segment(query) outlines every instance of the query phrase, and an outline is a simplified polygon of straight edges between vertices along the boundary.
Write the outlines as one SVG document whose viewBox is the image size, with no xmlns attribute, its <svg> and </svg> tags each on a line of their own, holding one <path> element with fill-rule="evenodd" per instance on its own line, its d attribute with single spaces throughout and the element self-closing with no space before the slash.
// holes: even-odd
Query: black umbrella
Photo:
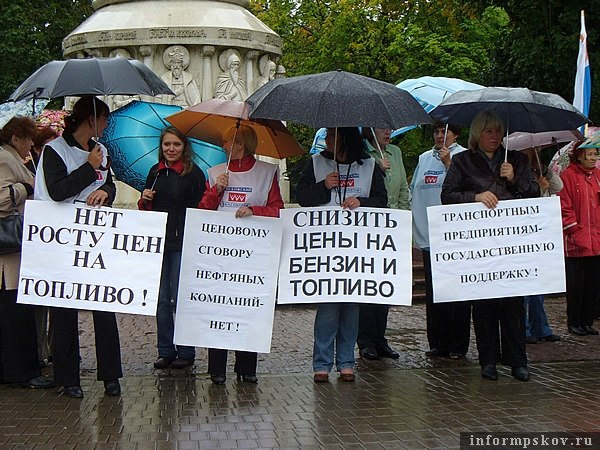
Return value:
<svg viewBox="0 0 600 450">
<path fill-rule="evenodd" d="M 287 120 L 301 123 L 315 127 L 355 127 L 359 126 L 396 129 L 408 125 L 431 123 L 431 120 L 416 100 L 407 92 L 391 84 L 356 74 L 340 71 L 323 73 L 273 80 L 264 85 L 245 101 L 250 105 L 249 118 Z"/>
<path fill-rule="evenodd" d="M 459 91 L 451 95 L 430 112 L 431 116 L 443 123 L 449 123 L 457 125 L 469 126 L 474 117 L 481 111 L 493 111 L 503 120 L 506 126 L 511 132 L 520 131 L 535 133 L 539 132 L 575 129 L 590 121 L 575 108 L 561 97 L 555 94 L 536 91 L 532 91 L 526 88 L 488 87 L 479 90 Z"/>
<path fill-rule="evenodd" d="M 98 95 L 132 95 L 137 94 L 153 96 L 164 94 L 174 95 L 170 88 L 155 74 L 147 66 L 136 60 L 125 59 L 121 57 L 99 58 L 71 59 L 63 61 L 52 61 L 41 67 L 20 85 L 12 94 L 9 99 L 15 101 L 24 99 L 37 98 L 51 99 L 67 96 Z"/>
</svg>

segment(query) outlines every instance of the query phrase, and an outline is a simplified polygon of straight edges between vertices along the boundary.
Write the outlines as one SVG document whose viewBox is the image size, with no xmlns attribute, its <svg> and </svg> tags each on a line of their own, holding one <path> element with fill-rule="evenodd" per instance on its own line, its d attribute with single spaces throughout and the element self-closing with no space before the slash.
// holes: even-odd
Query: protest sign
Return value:
<svg viewBox="0 0 600 450">
<path fill-rule="evenodd" d="M 187 209 L 176 316 L 174 343 L 181 345 L 249 351 L 265 353 L 270 352 L 273 322 L 279 253 L 281 242 L 281 224 L 278 219 L 254 216 L 235 219 L 234 212 L 224 212 Z"/>
<path fill-rule="evenodd" d="M 495 209 L 488 209 L 481 202 L 428 207 L 428 214 L 434 303 L 552 293 L 565 291 L 565 279 L 560 201 L 558 197 L 500 201 Z"/>
<path fill-rule="evenodd" d="M 409 211 L 361 207 L 353 210 L 336 207 L 285 209 L 280 214 L 283 222 L 283 238 L 281 260 L 279 270 L 279 304 L 298 303 L 343 302 L 369 303 L 395 305 L 410 305 L 412 300 L 412 267 L 411 244 L 412 238 L 411 215 Z"/>
<path fill-rule="evenodd" d="M 75 204 L 28 200 L 25 207 L 23 242 L 18 299 L 19 303 L 81 309 L 149 315 L 155 315 L 157 303 L 164 244 L 166 213 L 107 208 L 89 207 L 82 203 Z"/>
</svg>

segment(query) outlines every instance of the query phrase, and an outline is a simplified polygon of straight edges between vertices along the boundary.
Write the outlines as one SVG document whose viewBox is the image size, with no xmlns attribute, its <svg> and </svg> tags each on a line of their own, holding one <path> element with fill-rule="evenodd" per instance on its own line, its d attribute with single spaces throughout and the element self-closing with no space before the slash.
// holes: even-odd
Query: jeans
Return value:
<svg viewBox="0 0 600 450">
<path fill-rule="evenodd" d="M 544 302 L 544 295 L 534 295 L 532 296 L 525 296 L 524 299 L 526 315 L 526 337 L 530 337 L 532 336 L 539 339 L 553 334 L 552 330 L 549 325 L 543 304 Z"/>
<path fill-rule="evenodd" d="M 352 303 L 323 303 L 318 304 L 314 327 L 313 370 L 330 372 L 333 366 L 334 358 L 334 340 L 335 342 L 335 362 L 338 371 L 347 368 L 353 368 L 355 363 L 354 349 L 358 334 L 359 312 L 359 305 Z"/>
<path fill-rule="evenodd" d="M 195 359 L 195 348 L 192 346 L 175 346 L 173 342 L 174 332 L 174 325 L 173 310 L 171 304 L 172 300 L 177 301 L 178 286 L 180 269 L 181 255 L 181 251 L 169 252 L 164 252 L 158 300 L 157 313 L 158 355 L 165 358 L 179 358 L 192 360 Z"/>
</svg>

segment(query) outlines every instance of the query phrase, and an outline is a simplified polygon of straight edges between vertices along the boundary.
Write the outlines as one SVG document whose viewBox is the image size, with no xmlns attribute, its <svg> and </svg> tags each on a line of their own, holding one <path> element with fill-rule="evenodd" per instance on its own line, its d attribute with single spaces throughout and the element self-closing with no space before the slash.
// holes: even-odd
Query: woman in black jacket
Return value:
<svg viewBox="0 0 600 450">
<path fill-rule="evenodd" d="M 160 134 L 159 162 L 150 169 L 138 206 L 140 210 L 162 211 L 168 213 L 166 235 L 157 311 L 158 357 L 154 364 L 155 369 L 163 369 L 168 367 L 183 368 L 193 365 L 195 357 L 195 348 L 191 346 L 175 346 L 173 342 L 174 326 L 172 303 L 177 301 L 177 297 L 186 208 L 196 207 L 202 197 L 205 187 L 205 176 L 192 159 L 192 149 L 186 136 L 171 125 Z"/>
<path fill-rule="evenodd" d="M 456 154 L 453 158 L 442 188 L 441 199 L 443 204 L 482 202 L 487 208 L 495 208 L 499 200 L 539 197 L 540 190 L 530 171 L 527 157 L 518 151 L 509 152 L 505 162 L 505 150 L 501 145 L 504 132 L 504 126 L 500 118 L 492 112 L 486 111 L 478 114 L 471 123 L 469 141 L 469 150 Z M 473 301 L 473 319 L 482 377 L 494 381 L 499 377 L 495 365 L 500 362 L 512 366 L 512 374 L 517 380 L 528 381 L 527 358 L 525 350 L 525 313 L 522 297 L 511 297 Z"/>
</svg>

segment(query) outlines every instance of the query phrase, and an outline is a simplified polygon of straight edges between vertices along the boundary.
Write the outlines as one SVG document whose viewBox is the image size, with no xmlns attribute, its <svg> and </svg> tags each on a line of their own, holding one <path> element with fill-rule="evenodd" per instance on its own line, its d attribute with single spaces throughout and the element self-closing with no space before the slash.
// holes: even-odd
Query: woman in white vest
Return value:
<svg viewBox="0 0 600 450">
<path fill-rule="evenodd" d="M 296 197 L 301 206 L 339 206 L 343 208 L 354 209 L 360 206 L 371 207 L 387 207 L 387 194 L 384 183 L 383 173 L 375 161 L 365 151 L 363 140 L 357 128 L 328 128 L 326 139 L 326 150 L 312 156 L 304 170 L 297 186 Z M 355 303 L 319 303 L 315 319 L 314 333 L 313 365 L 315 382 L 327 382 L 334 363 L 334 344 L 336 349 L 335 362 L 342 381 L 354 381 L 354 347 L 357 340 L 359 320 L 359 305 Z"/>
<path fill-rule="evenodd" d="M 40 200 L 60 202 L 83 202 L 90 206 L 112 205 L 116 192 L 109 169 L 109 158 L 106 148 L 95 141 L 94 137 L 100 136 L 106 127 L 109 109 L 105 103 L 91 96 L 82 97 L 74 104 L 72 115 L 65 117 L 65 129 L 62 135 L 47 144 L 40 157 L 36 179 L 35 199 Z M 79 351 L 78 310 L 70 308 L 53 308 L 54 331 L 54 374 L 55 382 L 64 385 L 63 394 L 75 398 L 83 398 L 83 392 L 80 385 L 80 362 Z M 115 314 L 111 312 L 93 311 L 97 364 L 97 379 L 103 381 L 106 395 L 117 396 L 121 394 L 119 380 L 122 374 L 119 336 Z"/>
<path fill-rule="evenodd" d="M 271 164 L 256 160 L 254 156 L 258 142 L 255 131 L 249 126 L 243 125 L 229 127 L 223 134 L 223 147 L 228 156 L 229 164 L 223 163 L 209 169 L 207 186 L 198 208 L 223 211 L 234 211 L 236 218 L 248 217 L 253 215 L 273 217 L 279 217 L 279 210 L 284 207 L 278 184 L 278 168 Z M 236 351 L 236 360 L 234 370 L 237 375 L 237 379 L 249 383 L 257 383 L 257 352 Z M 209 349 L 208 371 L 214 384 L 224 384 L 226 380 L 226 369 L 228 350 L 218 349 Z"/>
</svg>

